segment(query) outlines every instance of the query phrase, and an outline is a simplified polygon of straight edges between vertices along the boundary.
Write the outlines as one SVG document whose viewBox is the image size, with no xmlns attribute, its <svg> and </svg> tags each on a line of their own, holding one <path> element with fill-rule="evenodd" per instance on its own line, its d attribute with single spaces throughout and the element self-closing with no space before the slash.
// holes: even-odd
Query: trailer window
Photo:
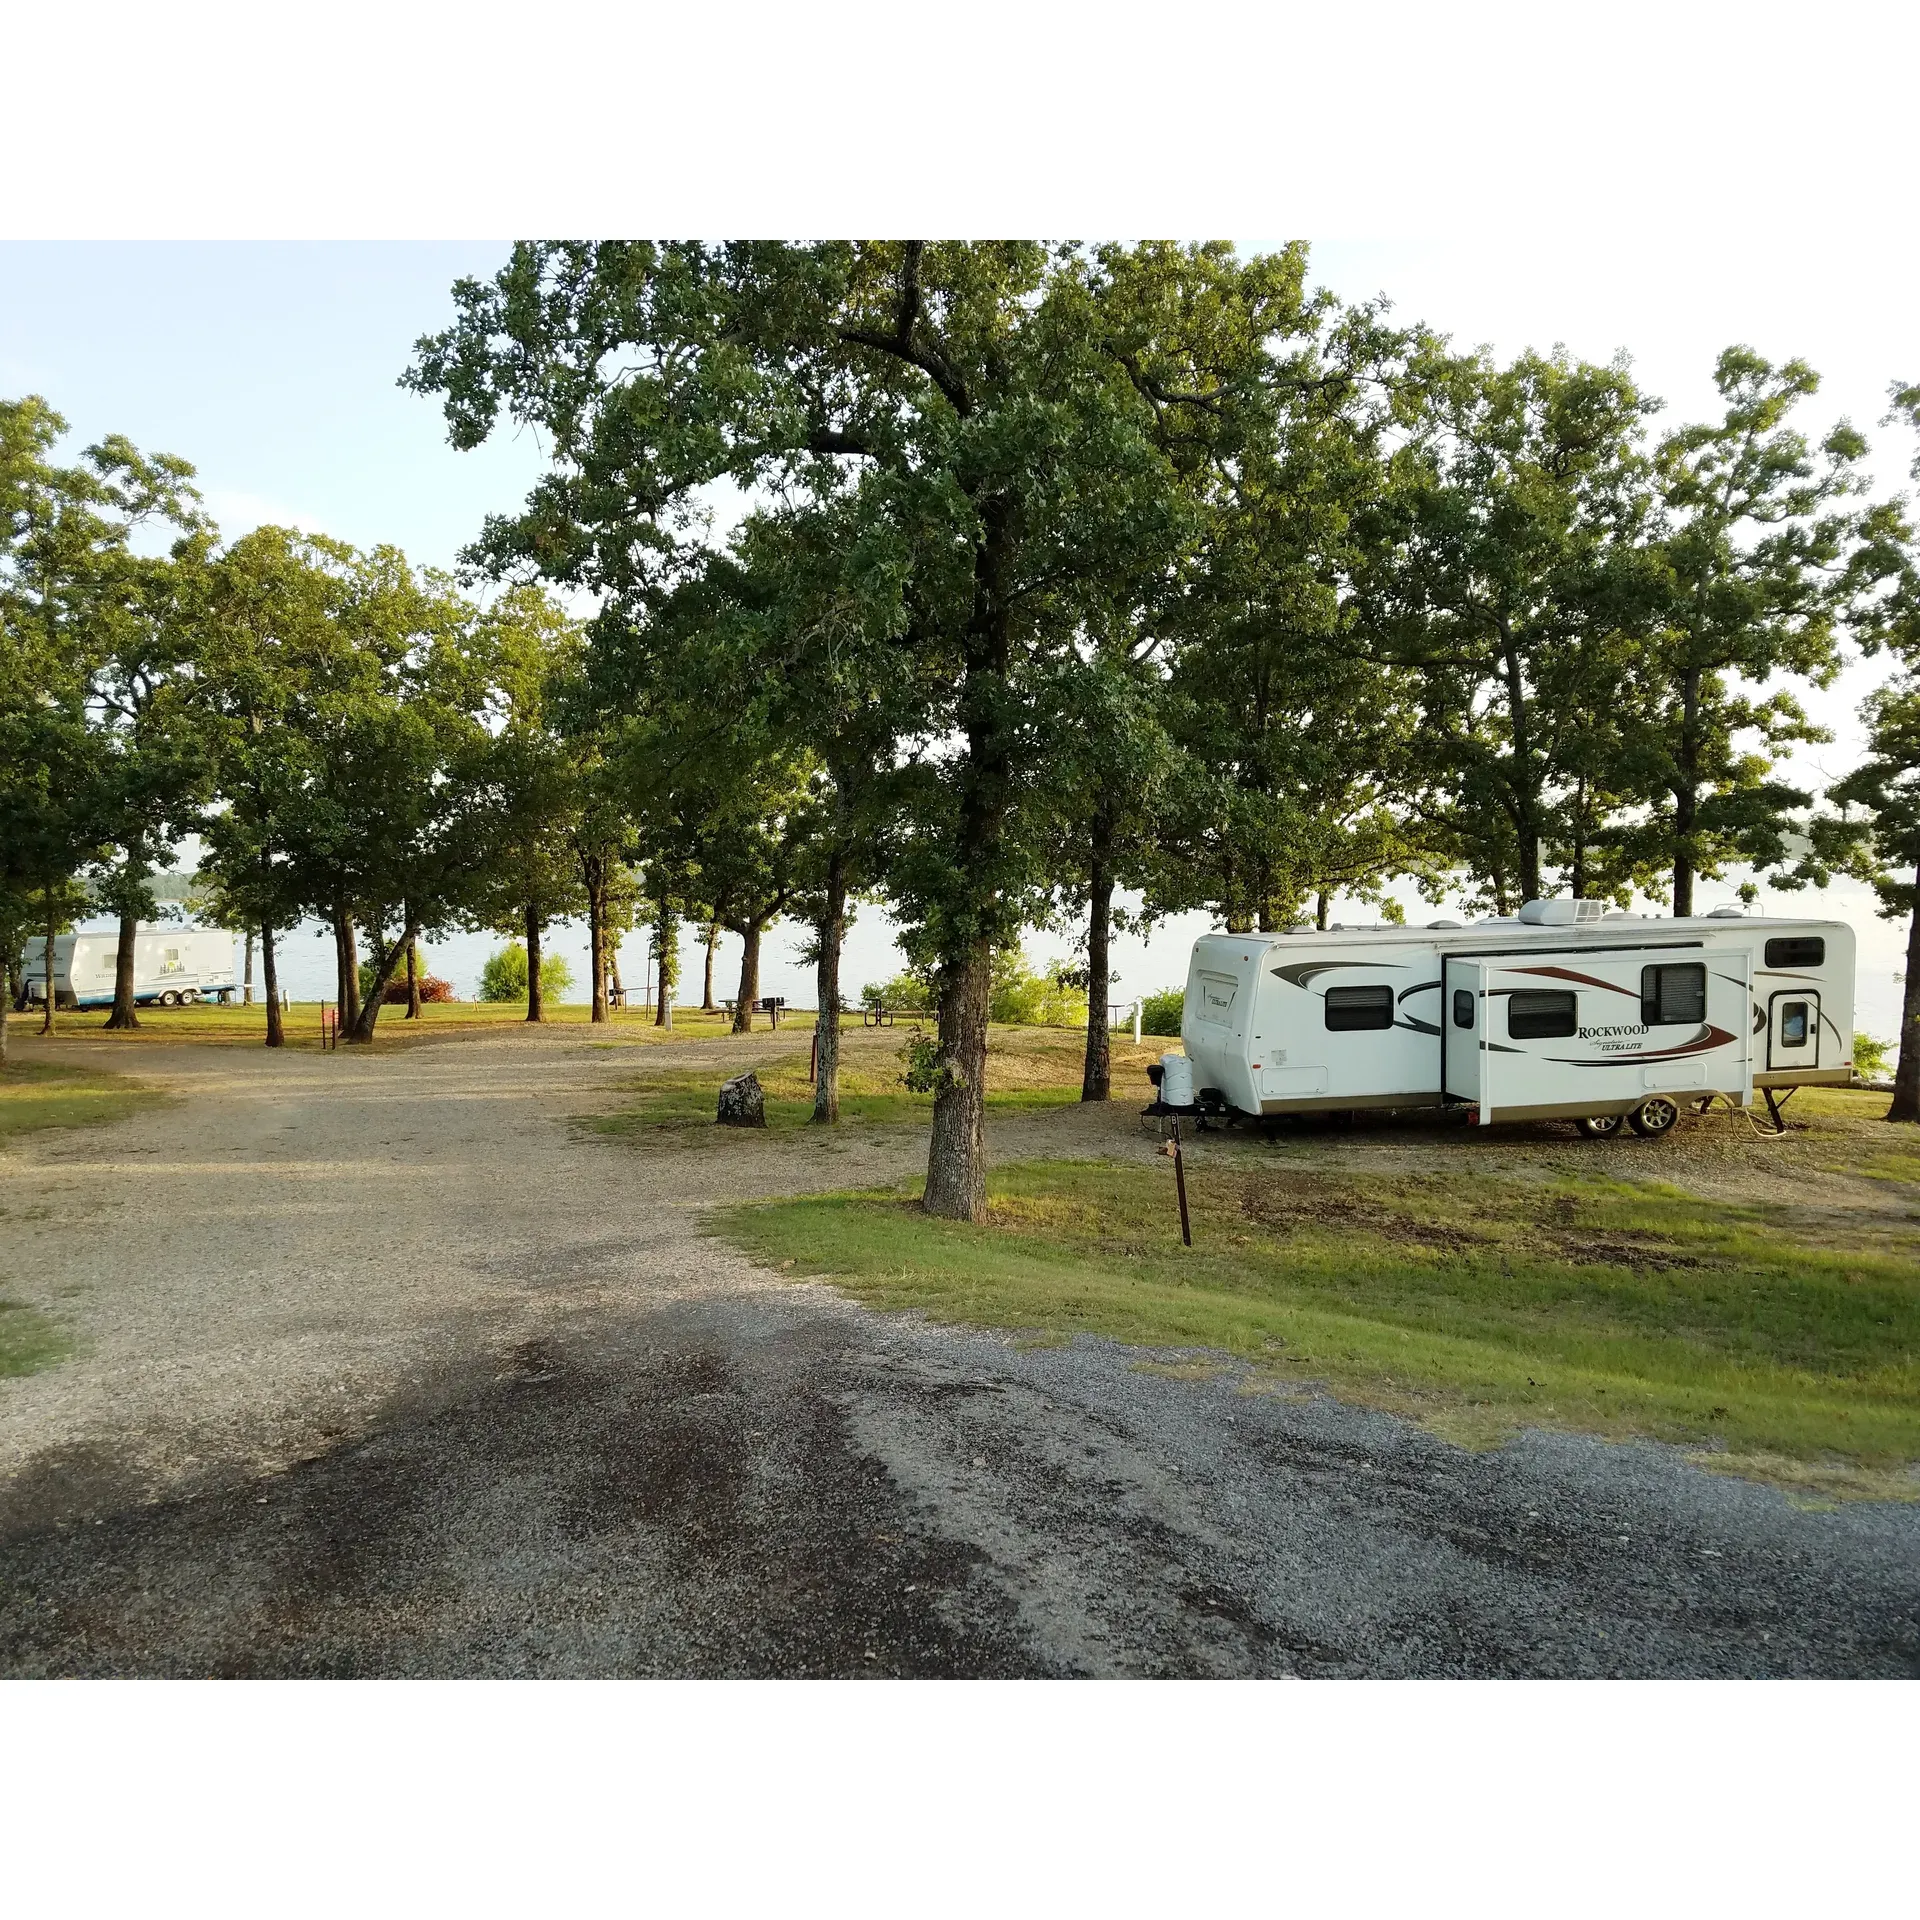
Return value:
<svg viewBox="0 0 1920 1920">
<path fill-rule="evenodd" d="M 1766 968 L 1818 967 L 1824 964 L 1824 938 L 1811 936 L 1772 938 L 1765 943 L 1764 960 Z"/>
<path fill-rule="evenodd" d="M 1389 985 L 1328 987 L 1325 997 L 1325 1028 L 1330 1031 L 1376 1030 L 1391 1028 L 1393 1021 L 1393 991 Z"/>
<path fill-rule="evenodd" d="M 1214 973 L 1201 973 L 1198 977 L 1198 1000 L 1190 995 L 1189 1004 L 1194 1005 L 1197 1019 L 1217 1025 L 1229 1025 L 1237 991 L 1237 982 L 1233 977 Z"/>
<path fill-rule="evenodd" d="M 1560 1038 L 1573 1036 L 1578 1030 L 1577 996 L 1574 992 L 1563 990 L 1524 990 L 1515 992 L 1509 997 L 1508 1028 L 1510 1037 L 1517 1039 Z"/>
<path fill-rule="evenodd" d="M 1452 998 L 1452 1016 L 1456 1027 L 1471 1029 L 1475 1024 L 1475 994 L 1469 989 L 1455 989 Z"/>
<path fill-rule="evenodd" d="M 1809 1029 L 1809 1005 L 1805 1002 L 1789 1002 L 1783 1006 L 1781 1016 L 1781 1043 L 1783 1047 L 1798 1048 L 1807 1045 Z"/>
<path fill-rule="evenodd" d="M 1649 1026 L 1704 1023 L 1706 1016 L 1706 969 L 1702 963 L 1648 966 L 1642 969 L 1642 1023 Z"/>
</svg>

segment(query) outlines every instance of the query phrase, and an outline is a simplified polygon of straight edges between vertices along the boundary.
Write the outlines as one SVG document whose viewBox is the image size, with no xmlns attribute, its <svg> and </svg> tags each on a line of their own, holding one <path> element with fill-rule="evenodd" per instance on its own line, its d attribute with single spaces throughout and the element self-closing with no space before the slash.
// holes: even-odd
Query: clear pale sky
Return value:
<svg viewBox="0 0 1920 1920">
<path fill-rule="evenodd" d="M 396 388 L 416 336 L 447 323 L 453 280 L 492 271 L 507 243 L 148 243 L 0 244 L 0 393 L 40 392 L 70 420 L 77 445 L 112 430 L 194 461 L 211 510 L 229 535 L 270 520 L 328 532 L 361 545 L 395 542 L 417 560 L 449 567 L 486 512 L 514 507 L 542 464 L 530 440 L 502 438 L 469 455 L 448 449 L 435 406 Z M 1503 353 L 1560 343 L 1592 360 L 1626 350 L 1643 385 L 1666 398 L 1673 422 L 1710 411 L 1712 360 L 1721 346 L 1739 340 L 1774 358 L 1805 357 L 1824 375 L 1808 428 L 1847 414 L 1870 435 L 1883 488 L 1904 487 L 1911 446 L 1879 423 L 1889 381 L 1920 379 L 1920 274 L 1912 248 L 1738 237 L 1711 247 L 1597 234 L 1553 239 L 1525 234 L 1434 240 L 1335 241 L 1314 246 L 1313 276 L 1347 298 L 1386 293 L 1399 313 Z M 1898 941 L 1858 889 L 1837 887 L 1802 910 L 1844 913 L 1862 932 L 1862 1025 L 1890 1034 Z M 1878 670 L 1867 666 L 1810 702 L 1838 739 L 1805 755 L 1800 771 L 1815 781 L 1844 769 L 1858 749 L 1852 710 Z M 1180 981 L 1194 921 L 1166 926 L 1150 944 L 1119 942 L 1120 998 Z M 898 962 L 879 916 L 869 913 L 849 941 L 851 984 L 891 972 Z M 810 1001 L 809 975 L 790 960 L 797 936 L 773 937 L 766 990 Z M 488 942 L 476 936 L 436 948 L 435 961 L 468 990 Z M 321 977 L 320 959 L 294 954 L 296 993 Z M 1029 945 L 1037 958 L 1060 951 L 1063 941 L 1037 935 Z M 629 972 L 639 977 L 639 937 L 629 938 Z M 1704 888 L 1709 907 L 1733 888 Z"/>
</svg>

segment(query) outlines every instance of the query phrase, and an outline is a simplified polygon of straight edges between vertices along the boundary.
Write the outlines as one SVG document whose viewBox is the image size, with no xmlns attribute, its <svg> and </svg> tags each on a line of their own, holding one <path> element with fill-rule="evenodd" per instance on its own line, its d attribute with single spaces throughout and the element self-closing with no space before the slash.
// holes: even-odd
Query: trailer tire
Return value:
<svg viewBox="0 0 1920 1920">
<path fill-rule="evenodd" d="M 183 1005 L 192 1006 L 198 1004 L 200 996 L 197 990 L 187 989 L 182 992 L 181 1001 Z"/>
<path fill-rule="evenodd" d="M 179 1004 L 179 995 L 172 990 L 165 990 L 158 995 L 157 1004 L 164 1008 L 170 1008 Z"/>
<path fill-rule="evenodd" d="M 1613 1138 L 1619 1134 L 1625 1122 L 1625 1116 L 1617 1114 L 1583 1117 L 1575 1121 L 1577 1131 L 1586 1138 L 1595 1139 Z"/>
<path fill-rule="evenodd" d="M 1655 1096 L 1642 1103 L 1630 1116 L 1630 1123 L 1636 1132 L 1644 1137 L 1657 1138 L 1669 1133 L 1677 1124 L 1680 1117 L 1679 1105 L 1667 1096 Z"/>
</svg>

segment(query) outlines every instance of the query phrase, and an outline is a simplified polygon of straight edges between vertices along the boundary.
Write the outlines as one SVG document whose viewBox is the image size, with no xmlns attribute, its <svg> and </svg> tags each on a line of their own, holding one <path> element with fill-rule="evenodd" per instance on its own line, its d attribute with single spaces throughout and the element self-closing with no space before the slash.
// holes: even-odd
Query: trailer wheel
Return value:
<svg viewBox="0 0 1920 1920">
<path fill-rule="evenodd" d="M 200 998 L 198 991 L 193 989 L 183 990 L 181 997 L 182 1004 L 188 1006 L 197 1005 Z"/>
<path fill-rule="evenodd" d="M 179 995 L 172 990 L 165 990 L 158 995 L 158 1004 L 162 1007 L 173 1007 L 179 1003 Z"/>
<path fill-rule="evenodd" d="M 1615 1137 L 1621 1130 L 1626 1116 L 1616 1114 L 1581 1117 L 1575 1123 L 1577 1131 L 1585 1137 L 1592 1139 L 1603 1139 Z"/>
<path fill-rule="evenodd" d="M 1673 1129 L 1681 1115 L 1676 1102 L 1664 1096 L 1655 1096 L 1642 1104 L 1630 1117 L 1630 1122 L 1636 1132 L 1646 1137 L 1661 1137 Z"/>
</svg>

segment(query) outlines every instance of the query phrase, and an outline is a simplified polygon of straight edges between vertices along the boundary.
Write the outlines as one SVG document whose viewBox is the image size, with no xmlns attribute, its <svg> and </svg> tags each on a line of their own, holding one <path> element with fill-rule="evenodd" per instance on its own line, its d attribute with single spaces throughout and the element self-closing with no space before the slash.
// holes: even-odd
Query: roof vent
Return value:
<svg viewBox="0 0 1920 1920">
<path fill-rule="evenodd" d="M 1746 918 L 1745 909 L 1737 906 L 1727 905 L 1715 909 L 1705 916 L 1712 918 Z"/>
<path fill-rule="evenodd" d="M 1530 900 L 1520 908 L 1519 919 L 1523 925 L 1564 926 L 1586 924 L 1601 919 L 1605 911 L 1605 902 L 1585 899 L 1557 898 L 1549 900 Z"/>
<path fill-rule="evenodd" d="M 1463 923 L 1456 919 L 1443 918 L 1427 923 L 1427 930 L 1453 930 L 1461 928 Z"/>
</svg>

